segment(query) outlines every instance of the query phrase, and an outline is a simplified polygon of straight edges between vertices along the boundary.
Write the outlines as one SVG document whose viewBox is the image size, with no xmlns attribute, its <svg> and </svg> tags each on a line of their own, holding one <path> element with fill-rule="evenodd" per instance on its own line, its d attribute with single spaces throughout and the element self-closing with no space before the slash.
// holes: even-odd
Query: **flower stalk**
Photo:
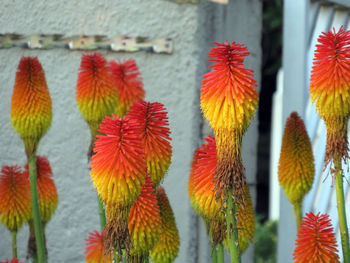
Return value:
<svg viewBox="0 0 350 263">
<path fill-rule="evenodd" d="M 219 243 L 216 245 L 216 249 L 214 249 L 217 254 L 217 263 L 224 263 L 224 247 L 222 243 Z"/>
<path fill-rule="evenodd" d="M 12 241 L 12 248 L 13 258 L 18 258 L 17 253 L 17 231 L 11 231 Z"/>
<path fill-rule="evenodd" d="M 335 179 L 336 187 L 337 206 L 339 222 L 340 233 L 342 246 L 343 255 L 344 259 L 344 263 L 349 263 L 350 261 L 350 251 L 349 238 L 347 222 L 345 208 L 344 194 L 343 187 L 343 176 L 341 162 L 341 158 L 334 158 Z"/>
<path fill-rule="evenodd" d="M 297 229 L 299 230 L 301 224 L 302 216 L 302 203 L 300 202 L 298 202 L 293 205 L 294 207 L 294 212 L 296 216 L 296 221 Z"/>
<path fill-rule="evenodd" d="M 32 154 L 28 156 L 29 175 L 30 186 L 32 205 L 32 213 L 34 228 L 35 237 L 37 252 L 37 257 L 38 263 L 46 263 L 45 244 L 44 246 L 43 231 L 40 213 L 38 196 L 37 187 L 37 180 L 36 161 L 36 157 L 35 153 L 32 153 Z"/>
<path fill-rule="evenodd" d="M 101 229 L 101 232 L 106 224 L 106 218 L 104 204 L 102 200 L 98 195 L 97 197 L 98 199 L 99 213 Z"/>
<path fill-rule="evenodd" d="M 236 211 L 235 204 L 233 200 L 233 193 L 232 188 L 228 190 L 227 197 L 226 221 L 227 225 L 227 232 L 229 243 L 229 250 L 231 261 L 231 263 L 240 263 L 241 261 L 238 238 L 238 233 L 236 215 Z"/>
</svg>

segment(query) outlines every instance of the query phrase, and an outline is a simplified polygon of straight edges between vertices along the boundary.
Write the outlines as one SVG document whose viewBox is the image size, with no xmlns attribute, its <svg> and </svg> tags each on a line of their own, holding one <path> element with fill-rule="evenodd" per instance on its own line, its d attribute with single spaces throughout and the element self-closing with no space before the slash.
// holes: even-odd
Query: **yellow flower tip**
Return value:
<svg viewBox="0 0 350 263">
<path fill-rule="evenodd" d="M 109 65 L 101 53 L 95 52 L 91 54 L 85 53 L 82 55 L 76 90 L 76 101 L 79 109 L 82 115 L 89 125 L 93 136 L 97 135 L 98 126 L 104 117 L 113 113 L 114 109 L 118 102 L 118 93 Z"/>
<path fill-rule="evenodd" d="M 163 187 L 159 187 L 157 191 L 157 196 L 158 204 L 160 209 L 160 213 L 162 220 L 162 232 L 158 241 L 150 252 L 150 257 L 153 263 L 166 263 L 173 262 L 178 254 L 180 242 L 178 230 L 176 226 L 175 217 Z"/>
<path fill-rule="evenodd" d="M 148 255 L 148 251 L 152 249 L 158 240 L 161 234 L 162 230 L 162 220 L 160 216 L 160 212 L 159 208 L 156 194 L 150 177 L 146 175 L 145 179 L 145 183 L 142 188 L 141 192 L 139 196 L 136 200 L 131 207 L 129 215 L 128 227 L 131 238 L 132 246 L 131 251 L 131 255 L 139 257 L 144 255 Z"/>
<path fill-rule="evenodd" d="M 52 104 L 51 99 L 45 78 L 44 71 L 37 57 L 22 57 L 18 66 L 11 103 L 11 123 L 15 130 L 23 140 L 26 150 L 27 155 L 35 152 L 41 137 L 45 134 L 51 123 L 52 117 Z"/>
<path fill-rule="evenodd" d="M 249 53 L 246 47 L 235 42 L 230 43 L 227 42 L 223 43 L 215 43 L 218 47 L 213 47 L 208 56 L 214 58 L 209 60 L 215 62 L 211 72 L 205 74 L 203 78 L 201 92 L 201 108 L 205 117 L 209 122 L 211 127 L 215 130 L 223 128 L 234 129 L 245 131 L 249 125 L 250 121 L 253 117 L 258 104 L 258 95 L 255 87 L 257 86 L 256 82 L 253 78 L 253 71 L 245 68 L 243 63 L 245 58 Z"/>
<path fill-rule="evenodd" d="M 28 177 L 24 174 L 19 166 L 15 165 L 16 166 L 3 166 L 0 172 L 0 222 L 6 226 L 10 231 L 16 231 L 25 223 L 30 219 L 32 215 L 32 211 L 30 190 L 29 181 Z"/>
<path fill-rule="evenodd" d="M 302 120 L 296 112 L 292 112 L 287 120 L 283 135 L 281 151 L 278 170 L 278 176 L 280 184 L 291 203 L 296 204 L 301 202 L 304 196 L 311 188 L 313 183 L 315 170 L 314 167 L 314 161 L 311 143 L 306 131 L 305 125 Z"/>
<path fill-rule="evenodd" d="M 47 223 L 51 218 L 53 214 L 56 210 L 58 205 L 58 196 L 56 187 L 55 183 L 53 179 L 53 175 L 51 167 L 47 157 L 43 156 L 36 156 L 37 178 L 37 185 L 39 202 L 40 210 L 40 215 L 43 223 Z M 29 172 L 28 163 L 25 166 L 25 175 L 29 178 Z"/>
</svg>

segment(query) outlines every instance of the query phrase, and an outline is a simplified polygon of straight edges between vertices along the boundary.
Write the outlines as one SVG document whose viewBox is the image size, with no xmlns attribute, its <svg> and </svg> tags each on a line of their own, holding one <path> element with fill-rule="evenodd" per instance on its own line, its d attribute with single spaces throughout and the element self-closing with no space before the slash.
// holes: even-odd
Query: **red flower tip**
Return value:
<svg viewBox="0 0 350 263">
<path fill-rule="evenodd" d="M 328 215 L 326 214 L 320 215 L 320 212 L 316 215 L 311 212 L 303 217 L 301 225 L 297 235 L 298 237 L 296 241 L 296 247 L 293 254 L 293 258 L 296 263 L 309 262 L 339 262 L 339 260 L 336 240 L 332 225 Z"/>
<path fill-rule="evenodd" d="M 89 236 L 86 240 L 85 238 L 86 244 L 86 248 L 84 253 L 85 255 L 85 259 L 87 263 L 99 263 L 101 262 L 112 263 L 112 257 L 113 259 L 112 250 L 110 253 L 106 253 L 104 246 L 105 231 L 103 230 L 101 235 L 97 230 L 92 231 L 94 232 L 89 232 Z"/>
<path fill-rule="evenodd" d="M 107 205 L 113 205 L 117 204 L 123 206 L 127 206 L 132 204 L 141 191 L 141 187 L 144 183 L 144 175 L 146 170 L 145 155 L 139 132 L 140 128 L 136 123 L 131 123 L 130 119 L 126 117 L 122 119 L 113 114 L 112 117 L 107 117 L 103 119 L 99 130 L 103 135 L 97 135 L 97 139 L 94 150 L 95 154 L 92 158 L 91 165 L 91 176 L 98 193 Z"/>
<path fill-rule="evenodd" d="M 1 263 L 20 263 L 22 262 L 18 260 L 20 259 L 15 258 L 11 260 L 7 259 L 5 260 L 7 261 L 4 261 L 0 262 Z"/>
<path fill-rule="evenodd" d="M 144 101 L 140 101 L 131 106 L 127 116 L 138 126 L 140 127 L 140 136 L 143 140 L 146 157 L 148 172 L 155 186 L 159 185 L 165 174 L 170 164 L 172 152 L 172 148 L 169 141 L 171 140 L 170 136 L 170 132 L 166 108 L 161 103 L 155 102 L 152 103 Z"/>
<path fill-rule="evenodd" d="M 28 177 L 24 175 L 20 167 L 16 165 L 12 166 L 3 166 L 0 173 L 0 222 L 4 224 L 10 231 L 16 231 L 21 227 L 23 223 L 27 222 L 31 217 L 31 208 L 32 210 L 31 202 L 30 187 Z"/>
<path fill-rule="evenodd" d="M 117 61 L 119 62 L 111 61 L 110 64 L 111 69 L 115 82 L 116 86 L 118 90 L 118 103 L 115 110 L 116 115 L 123 117 L 129 109 L 131 105 L 135 102 L 144 98 L 145 92 L 143 88 L 143 85 L 141 76 L 135 60 L 131 59 L 124 61 Z"/>
</svg>

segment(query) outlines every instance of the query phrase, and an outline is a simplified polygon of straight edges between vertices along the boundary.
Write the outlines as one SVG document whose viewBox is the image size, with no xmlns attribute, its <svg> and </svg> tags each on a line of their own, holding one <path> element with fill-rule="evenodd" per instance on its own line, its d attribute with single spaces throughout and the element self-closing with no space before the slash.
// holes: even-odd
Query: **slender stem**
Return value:
<svg viewBox="0 0 350 263">
<path fill-rule="evenodd" d="M 341 162 L 341 158 L 334 159 L 335 176 L 336 186 L 337 208 L 338 212 L 339 224 L 341 239 L 344 262 L 345 263 L 350 263 L 350 255 L 349 238 L 347 222 L 345 208 L 344 194 L 343 187 L 343 176 Z"/>
<path fill-rule="evenodd" d="M 224 263 L 224 248 L 222 243 L 218 243 L 216 246 L 217 254 L 217 262 L 220 263 Z"/>
<path fill-rule="evenodd" d="M 101 232 L 106 224 L 106 218 L 104 204 L 101 198 L 98 196 L 99 213 L 101 229 Z"/>
<path fill-rule="evenodd" d="M 218 263 L 217 260 L 217 246 L 212 245 L 212 251 L 211 255 L 212 259 L 212 263 Z"/>
<path fill-rule="evenodd" d="M 113 262 L 118 263 L 120 263 L 119 256 L 117 252 L 117 250 L 118 249 L 114 248 L 113 253 L 113 260 L 114 258 Z"/>
<path fill-rule="evenodd" d="M 296 221 L 297 229 L 299 230 L 301 224 L 302 216 L 302 202 L 299 202 L 294 204 L 294 210 L 296 217 Z"/>
<path fill-rule="evenodd" d="M 143 261 L 145 263 L 149 263 L 149 256 L 146 256 Z"/>
<path fill-rule="evenodd" d="M 18 258 L 17 251 L 17 231 L 11 231 L 12 239 L 12 248 L 13 258 Z"/>
<path fill-rule="evenodd" d="M 34 228 L 36 245 L 37 251 L 37 255 L 38 263 L 46 263 L 46 259 L 44 242 L 43 235 L 42 224 L 40 214 L 38 195 L 37 189 L 37 185 L 36 162 L 36 158 L 35 153 L 31 153 L 33 154 L 30 154 L 28 160 L 29 172 L 30 176 L 29 178 L 30 182 L 30 186 L 32 206 L 32 213 Z"/>
<path fill-rule="evenodd" d="M 241 259 L 240 254 L 238 239 L 238 232 L 236 218 L 235 204 L 233 200 L 233 193 L 232 188 L 228 190 L 227 195 L 227 208 L 226 213 L 227 227 L 229 250 L 231 261 L 231 263 L 241 263 Z"/>
</svg>

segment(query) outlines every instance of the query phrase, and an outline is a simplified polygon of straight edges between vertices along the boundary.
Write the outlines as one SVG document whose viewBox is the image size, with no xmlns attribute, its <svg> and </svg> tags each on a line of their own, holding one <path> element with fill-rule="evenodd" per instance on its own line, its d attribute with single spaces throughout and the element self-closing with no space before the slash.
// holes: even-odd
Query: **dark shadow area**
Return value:
<svg viewBox="0 0 350 263">
<path fill-rule="evenodd" d="M 256 210 L 258 214 L 262 215 L 261 221 L 265 221 L 268 217 L 269 205 L 269 173 L 271 130 L 272 96 L 276 89 L 276 78 L 278 70 L 281 66 L 282 50 L 282 33 L 283 9 L 282 0 L 263 0 L 263 23 L 262 46 L 263 53 L 262 62 L 262 77 L 258 116 L 259 120 L 258 157 L 257 170 L 257 203 Z"/>
</svg>

